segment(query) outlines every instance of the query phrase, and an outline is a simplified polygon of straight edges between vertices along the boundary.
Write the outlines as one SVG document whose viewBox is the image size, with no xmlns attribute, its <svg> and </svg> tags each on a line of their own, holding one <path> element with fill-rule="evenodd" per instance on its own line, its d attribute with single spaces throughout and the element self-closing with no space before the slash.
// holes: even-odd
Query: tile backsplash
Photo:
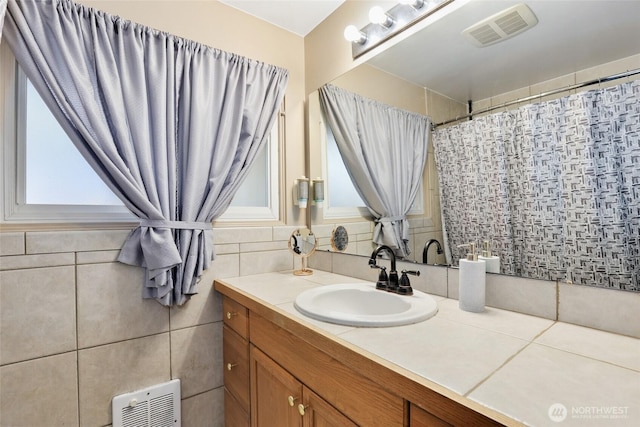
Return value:
<svg viewBox="0 0 640 427">
<path fill-rule="evenodd" d="M 493 307 L 560 321 L 620 334 L 640 338 L 640 293 L 610 289 L 568 284 L 559 282 L 492 274 L 488 274 L 486 282 L 486 305 Z M 411 284 L 416 289 L 433 294 L 458 300 L 458 268 L 402 262 L 397 265 L 398 272 L 403 269 L 421 271 L 421 276 L 411 278 Z M 377 272 L 370 269 L 366 257 L 321 251 L 315 253 L 310 259 L 309 266 L 313 268 L 375 282 L 377 278 Z M 379 264 L 388 265 L 388 261 L 380 261 Z"/>
<path fill-rule="evenodd" d="M 215 228 L 216 258 L 199 283 L 198 294 L 183 306 L 169 309 L 152 300 L 141 299 L 142 269 L 118 263 L 116 257 L 130 229 L 75 231 L 0 232 L 0 397 L 1 425 L 13 426 L 60 425 L 86 425 L 105 426 L 111 424 L 111 398 L 121 393 L 133 391 L 175 378 L 181 379 L 183 425 L 223 425 L 222 326 L 221 300 L 212 287 L 213 279 L 293 269 L 295 260 L 288 250 L 288 238 L 294 226 L 271 227 Z"/>
<path fill-rule="evenodd" d="M 154 301 L 141 299 L 142 270 L 116 262 L 119 249 L 130 230 L 11 232 L 0 232 L 0 408 L 2 425 L 88 425 L 105 426 L 111 424 L 111 398 L 117 394 L 133 391 L 175 378 L 181 378 L 183 425 L 214 425 L 223 426 L 222 327 L 221 299 L 211 285 L 214 279 L 296 269 L 300 261 L 288 251 L 288 239 L 295 226 L 214 228 L 216 259 L 200 281 L 197 294 L 182 307 L 166 308 Z M 632 336 L 640 337 L 640 293 L 599 289 L 545 281 L 490 275 L 487 281 L 487 305 Z M 445 297 L 457 299 L 457 269 L 401 262 L 399 268 L 420 270 L 421 276 L 410 279 L 416 289 Z M 374 282 L 377 276 L 369 267 L 365 257 L 318 250 L 310 259 L 310 267 Z"/>
</svg>

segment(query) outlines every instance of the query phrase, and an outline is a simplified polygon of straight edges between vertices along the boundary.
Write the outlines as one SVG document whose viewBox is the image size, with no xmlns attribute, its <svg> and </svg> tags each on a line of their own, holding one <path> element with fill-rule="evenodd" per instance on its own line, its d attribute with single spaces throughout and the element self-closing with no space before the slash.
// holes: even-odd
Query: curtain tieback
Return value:
<svg viewBox="0 0 640 427">
<path fill-rule="evenodd" d="M 213 228 L 211 222 L 198 222 L 180 221 L 158 220 L 150 220 L 146 219 L 140 221 L 139 226 L 158 228 L 182 229 L 205 230 L 209 230 Z"/>
<path fill-rule="evenodd" d="M 396 221 L 402 221 L 406 219 L 406 216 L 391 216 L 389 217 L 381 217 L 375 220 L 374 221 L 374 222 L 379 223 L 383 221 L 384 220 L 391 222 Z"/>
</svg>

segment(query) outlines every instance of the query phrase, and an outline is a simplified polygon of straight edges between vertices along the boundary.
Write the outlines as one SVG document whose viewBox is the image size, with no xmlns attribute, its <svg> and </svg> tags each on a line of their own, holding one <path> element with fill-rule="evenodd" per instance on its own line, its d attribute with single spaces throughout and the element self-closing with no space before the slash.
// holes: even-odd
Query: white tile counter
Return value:
<svg viewBox="0 0 640 427">
<path fill-rule="evenodd" d="M 310 288 L 327 284 L 365 282 L 357 279 L 316 270 L 312 276 L 294 276 L 291 272 L 271 273 L 227 279 L 223 281 L 259 302 L 272 307 L 290 317 L 334 336 L 336 340 L 351 344 L 408 372 L 440 385 L 468 399 L 506 415 L 516 422 L 537 426 L 640 426 L 640 340 L 629 337 L 508 311 L 487 307 L 483 313 L 470 313 L 459 310 L 457 300 L 434 296 L 440 310 L 433 318 L 417 324 L 385 328 L 355 328 L 317 321 L 303 316 L 294 309 L 293 302 L 298 293 Z"/>
</svg>

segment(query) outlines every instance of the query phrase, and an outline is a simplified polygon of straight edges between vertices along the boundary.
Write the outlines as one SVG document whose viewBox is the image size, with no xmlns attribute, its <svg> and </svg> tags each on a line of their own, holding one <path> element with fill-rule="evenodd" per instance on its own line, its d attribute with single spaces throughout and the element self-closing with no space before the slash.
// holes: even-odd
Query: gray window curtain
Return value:
<svg viewBox="0 0 640 427">
<path fill-rule="evenodd" d="M 1 44 L 2 36 L 2 32 L 7 4 L 7 0 L 0 0 L 0 42 Z"/>
<path fill-rule="evenodd" d="M 592 90 L 550 101 L 530 104 L 509 112 L 492 114 L 435 131 L 433 139 L 441 191 L 441 207 L 453 263 L 463 256 L 457 245 L 473 241 L 493 240 L 495 252 L 501 257 L 502 273 L 552 280 L 560 279 L 579 284 L 640 291 L 640 131 L 640 80 L 607 88 Z"/>
<path fill-rule="evenodd" d="M 427 157 L 431 121 L 428 117 L 406 111 L 363 97 L 332 85 L 325 85 L 319 89 L 321 107 L 353 183 L 376 222 L 373 238 L 374 243 L 388 245 L 400 256 L 405 257 L 411 253 L 409 246 L 409 224 L 406 217 L 418 193 Z"/>
<path fill-rule="evenodd" d="M 5 38 L 25 72 L 83 156 L 113 191 L 141 221 L 125 242 L 118 259 L 124 263 L 145 267 L 147 274 L 142 296 L 156 299 L 164 305 L 184 304 L 196 290 L 197 279 L 209 265 L 214 256 L 211 222 L 225 211 L 258 152 L 266 141 L 284 95 L 288 74 L 286 70 L 215 49 L 148 28 L 66 0 L 32 1 L 9 0 L 5 25 Z"/>
</svg>

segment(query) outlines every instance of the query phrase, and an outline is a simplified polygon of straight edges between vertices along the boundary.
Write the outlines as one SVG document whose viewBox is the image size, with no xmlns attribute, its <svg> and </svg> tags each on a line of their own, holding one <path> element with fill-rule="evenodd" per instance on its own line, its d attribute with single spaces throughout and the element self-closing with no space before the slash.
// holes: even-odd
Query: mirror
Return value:
<svg viewBox="0 0 640 427">
<path fill-rule="evenodd" d="M 340 225 L 335 228 L 332 232 L 331 241 L 331 246 L 334 251 L 339 252 L 345 252 L 348 246 L 349 240 L 348 232 L 345 227 Z"/>
<path fill-rule="evenodd" d="M 640 2 L 611 1 L 573 2 L 526 1 L 538 20 L 538 25 L 509 40 L 480 48 L 465 40 L 461 33 L 466 28 L 522 1 L 455 0 L 456 8 L 437 21 L 414 31 L 407 37 L 331 82 L 327 82 L 374 100 L 429 116 L 438 123 L 466 115 L 468 100 L 475 111 L 520 98 L 565 87 L 580 81 L 602 77 L 640 67 L 640 46 L 637 42 L 637 18 L 640 14 Z M 411 227 L 410 237 L 413 245 L 411 260 L 420 262 L 427 243 L 433 238 L 444 244 L 441 223 L 438 181 L 433 152 L 430 148 L 423 180 L 423 214 L 409 216 Z M 326 138 L 316 94 L 309 95 L 309 175 L 326 178 L 326 155 L 321 150 Z M 330 188 L 326 188 L 325 208 L 310 210 L 312 228 L 351 221 L 355 224 L 366 224 L 366 217 L 347 218 L 338 214 L 326 215 L 331 209 Z M 371 241 L 359 234 L 356 253 L 367 256 L 371 253 Z M 437 253 L 433 246 L 427 255 L 427 264 L 445 264 L 444 256 Z"/>
<path fill-rule="evenodd" d="M 313 270 L 307 268 L 307 258 L 315 252 L 317 245 L 317 241 L 313 232 L 307 228 L 301 228 L 293 231 L 290 237 L 288 245 L 290 252 L 301 259 L 301 268 L 298 270 L 294 270 L 293 275 L 309 275 L 313 274 Z"/>
<path fill-rule="evenodd" d="M 333 229 L 340 224 L 358 234 L 354 246 L 349 246 L 348 253 L 370 256 L 373 246 L 371 238 L 374 225 L 364 207 L 354 207 L 350 209 L 343 206 L 333 207 L 333 192 L 337 185 L 341 190 L 352 184 L 345 170 L 337 183 L 331 178 L 327 179 L 328 159 L 332 158 L 326 151 L 328 137 L 324 120 L 320 111 L 319 97 L 316 92 L 309 96 L 308 106 L 309 118 L 309 164 L 311 176 L 320 176 L 325 178 L 325 200 L 322 208 L 311 206 L 310 213 L 312 230 L 321 232 L 329 227 Z M 330 83 L 369 98 L 406 110 L 430 116 L 436 120 L 448 118 L 451 113 L 464 114 L 465 106 L 384 72 L 371 66 L 363 64 Z M 411 254 L 404 260 L 418 262 L 422 262 L 422 255 L 427 242 L 433 239 L 443 243 L 438 186 L 435 159 L 430 145 L 422 183 L 422 190 L 414 206 L 419 213 L 409 213 Z M 445 254 L 430 250 L 428 256 L 428 264 L 446 265 Z M 433 112 L 428 114 L 428 109 Z"/>
</svg>

